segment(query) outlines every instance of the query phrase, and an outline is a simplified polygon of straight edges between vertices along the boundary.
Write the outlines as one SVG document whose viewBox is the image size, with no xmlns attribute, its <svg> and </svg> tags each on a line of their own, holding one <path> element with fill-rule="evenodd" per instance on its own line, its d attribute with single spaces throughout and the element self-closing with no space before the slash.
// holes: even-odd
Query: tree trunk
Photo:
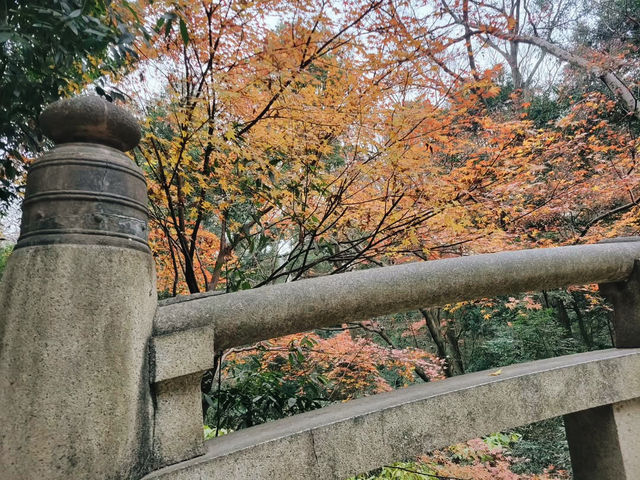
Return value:
<svg viewBox="0 0 640 480">
<path fill-rule="evenodd" d="M 436 345 L 437 355 L 441 358 L 445 360 L 444 372 L 447 377 L 464 374 L 464 368 L 458 343 L 458 339 L 452 329 L 448 328 L 443 336 L 440 325 L 441 319 L 441 308 L 433 308 L 431 309 L 419 309 L 425 320 L 426 326 L 435 345 Z"/>
<path fill-rule="evenodd" d="M 200 292 L 196 275 L 195 274 L 193 260 L 192 257 L 189 261 L 185 262 L 185 267 L 184 271 L 185 277 L 185 281 L 189 290 L 191 294 Z M 185 260 L 189 257 L 185 256 Z"/>
<path fill-rule="evenodd" d="M 523 35 L 503 35 L 493 32 L 498 37 L 513 41 L 534 45 L 559 59 L 581 68 L 600 79 L 618 99 L 624 104 L 630 115 L 633 115 L 640 120 L 640 110 L 638 107 L 638 101 L 630 88 L 612 71 L 604 69 L 586 58 L 580 57 L 565 50 L 559 46 L 539 37 Z"/>
<path fill-rule="evenodd" d="M 587 347 L 590 349 L 593 347 L 593 341 L 587 329 L 585 324 L 584 317 L 580 309 L 574 294 L 572 294 L 573 299 L 572 306 L 577 318 L 580 333 L 583 340 Z"/>
<path fill-rule="evenodd" d="M 461 375 L 465 373 L 461 352 L 459 346 L 458 337 L 455 333 L 454 328 L 449 324 L 445 333 L 445 338 L 447 338 L 450 352 L 450 360 L 452 375 Z"/>
<path fill-rule="evenodd" d="M 565 305 L 563 301 L 558 298 L 552 299 L 552 305 L 557 313 L 557 318 L 559 322 L 565 330 L 565 338 L 571 338 L 572 336 L 571 322 Z"/>
</svg>

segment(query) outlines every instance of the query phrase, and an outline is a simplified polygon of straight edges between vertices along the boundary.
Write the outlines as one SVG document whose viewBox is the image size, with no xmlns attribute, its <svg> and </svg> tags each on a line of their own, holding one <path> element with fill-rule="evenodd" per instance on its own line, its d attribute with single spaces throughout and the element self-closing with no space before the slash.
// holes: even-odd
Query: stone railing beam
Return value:
<svg viewBox="0 0 640 480">
<path fill-rule="evenodd" d="M 161 305 L 154 323 L 154 336 L 212 325 L 216 333 L 216 348 L 221 349 L 248 344 L 266 339 L 338 324 L 345 321 L 357 321 L 381 315 L 510 293 L 556 288 L 572 285 L 626 281 L 632 273 L 635 259 L 640 257 L 640 242 L 634 238 L 614 243 L 505 252 L 399 265 L 352 272 L 269 286 L 222 295 L 202 296 Z"/>
<path fill-rule="evenodd" d="M 493 375 L 488 371 L 474 373 L 325 407 L 318 410 L 238 431 L 206 442 L 206 455 L 150 473 L 144 480 L 181 480 L 203 478 L 210 480 L 244 479 L 265 480 L 291 477 L 292 471 L 299 480 L 340 480 L 400 460 L 408 460 L 428 451 L 472 438 L 569 413 L 629 400 L 640 396 L 640 349 L 598 351 L 503 367 L 500 375 Z M 617 477 L 586 476 L 580 479 L 600 480 L 637 478 L 637 476 Z"/>
</svg>

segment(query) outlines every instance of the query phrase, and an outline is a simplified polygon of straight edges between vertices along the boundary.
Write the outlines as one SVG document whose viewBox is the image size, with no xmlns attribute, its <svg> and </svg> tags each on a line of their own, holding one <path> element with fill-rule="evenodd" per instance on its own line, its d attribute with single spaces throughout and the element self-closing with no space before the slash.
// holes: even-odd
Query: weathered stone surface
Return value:
<svg viewBox="0 0 640 480">
<path fill-rule="evenodd" d="M 153 337 L 150 350 L 152 387 L 155 408 L 154 453 L 157 468 L 204 454 L 203 437 L 201 391 L 201 381 L 204 370 L 213 368 L 214 350 L 214 332 L 211 326 L 204 327 Z"/>
<path fill-rule="evenodd" d="M 35 245 L 67 243 L 82 244 L 98 244 L 133 248 L 150 253 L 147 241 L 147 189 L 142 170 L 123 153 L 102 145 L 82 143 L 68 143 L 57 147 L 43 155 L 30 166 L 22 216 L 20 237 L 16 248 Z"/>
<path fill-rule="evenodd" d="M 130 150 L 137 145 L 141 137 L 140 127 L 135 119 L 128 111 L 113 104 L 98 96 L 92 95 L 60 100 L 47 107 L 41 115 L 39 121 L 44 133 L 56 143 L 85 142 L 103 144 L 124 151 Z"/>
<path fill-rule="evenodd" d="M 634 399 L 570 414 L 565 416 L 565 426 L 571 455 L 574 480 L 640 480 L 640 399 Z"/>
<path fill-rule="evenodd" d="M 204 456 L 159 470 L 146 476 L 145 480 L 242 479 L 269 480 L 279 478 L 291 478 L 292 471 L 298 480 L 342 479 L 399 460 L 412 458 L 426 451 L 485 434 L 569 413 L 640 397 L 640 349 L 628 349 L 593 352 L 504 367 L 500 375 L 494 376 L 485 371 L 356 400 L 240 431 L 205 443 L 208 451 Z"/>
<path fill-rule="evenodd" d="M 201 455 L 205 452 L 204 447 L 204 435 L 202 417 L 201 386 L 202 372 L 160 382 L 153 385 L 153 391 L 155 408 L 154 450 L 155 468 L 175 463 Z"/>
<path fill-rule="evenodd" d="M 10 256 L 0 287 L 0 477 L 13 480 L 52 479 L 123 479 L 138 478 L 148 470 L 151 454 L 153 412 L 149 386 L 148 344 L 156 307 L 155 271 L 152 256 L 135 250 L 95 245 L 48 245 L 18 249 Z"/>
<path fill-rule="evenodd" d="M 158 302 L 158 306 L 162 306 L 180 303 L 187 301 L 190 301 L 194 299 L 200 299 L 223 295 L 227 292 L 221 291 L 210 291 L 206 292 L 202 292 L 193 294 L 180 295 L 163 299 Z"/>
<path fill-rule="evenodd" d="M 154 323 L 154 334 L 158 335 L 211 324 L 215 326 L 217 348 L 222 349 L 289 334 L 390 313 L 509 293 L 554 288 L 577 284 L 615 282 L 627 279 L 632 271 L 635 259 L 640 257 L 640 242 L 625 241 L 616 243 L 506 252 L 400 265 L 353 272 L 264 287 L 257 289 L 179 302 L 161 307 Z"/>
<path fill-rule="evenodd" d="M 214 331 L 212 325 L 153 337 L 150 350 L 151 356 L 152 382 L 159 382 L 207 370 L 213 368 L 214 352 Z"/>
</svg>

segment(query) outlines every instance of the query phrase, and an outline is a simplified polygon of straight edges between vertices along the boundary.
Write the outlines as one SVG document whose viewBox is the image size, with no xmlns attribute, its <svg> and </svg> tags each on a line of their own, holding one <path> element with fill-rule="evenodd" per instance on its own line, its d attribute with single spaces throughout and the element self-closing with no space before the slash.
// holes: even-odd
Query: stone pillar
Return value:
<svg viewBox="0 0 640 480">
<path fill-rule="evenodd" d="M 640 480 L 640 399 L 627 401 L 575 413 L 564 416 L 572 463 L 574 480 Z"/>
<path fill-rule="evenodd" d="M 136 479 L 144 475 L 151 465 L 153 408 L 149 388 L 148 346 L 157 303 L 154 264 L 147 242 L 146 184 L 141 171 L 123 152 L 134 148 L 140 138 L 139 126 L 130 114 L 98 97 L 86 96 L 53 103 L 40 118 L 44 132 L 58 144 L 29 168 L 20 237 L 14 253 L 10 256 L 0 289 L 0 477 L 14 480 L 31 479 Z"/>
<path fill-rule="evenodd" d="M 615 347 L 620 348 L 635 348 L 640 347 L 640 261 L 636 260 L 630 277 L 625 281 L 603 284 L 599 285 L 600 292 L 613 306 L 613 317 L 614 337 Z"/>
<path fill-rule="evenodd" d="M 574 480 L 640 480 L 640 399 L 631 400 L 565 415 L 564 420 L 570 450 Z M 600 292 L 614 306 L 613 319 L 615 334 L 615 347 L 620 348 L 640 348 L 640 263 L 636 260 L 634 268 L 629 278 L 625 281 L 600 285 Z M 616 241 L 631 241 L 631 239 L 619 239 Z"/>
</svg>

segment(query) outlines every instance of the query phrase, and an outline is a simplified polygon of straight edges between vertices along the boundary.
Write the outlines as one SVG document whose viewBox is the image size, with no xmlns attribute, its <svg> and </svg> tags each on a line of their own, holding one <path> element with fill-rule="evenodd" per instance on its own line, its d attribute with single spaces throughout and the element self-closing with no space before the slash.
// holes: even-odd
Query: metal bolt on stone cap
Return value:
<svg viewBox="0 0 640 480">
<path fill-rule="evenodd" d="M 40 116 L 39 122 L 43 132 L 57 144 L 76 142 L 96 143 L 109 146 L 124 151 L 132 150 L 138 143 L 141 137 L 140 127 L 135 119 L 128 111 L 109 102 L 100 97 L 93 95 L 60 100 L 48 106 Z"/>
<path fill-rule="evenodd" d="M 36 160 L 29 168 L 20 235 L 16 248 L 54 244 L 73 244 L 106 245 L 136 249 L 148 252 L 147 206 L 146 183 L 142 170 L 122 152 L 135 148 L 141 137 L 140 128 L 134 117 L 124 109 L 116 106 L 97 96 L 82 96 L 59 101 L 46 108 L 39 120 L 44 133 L 56 142 L 56 146 Z"/>
</svg>

